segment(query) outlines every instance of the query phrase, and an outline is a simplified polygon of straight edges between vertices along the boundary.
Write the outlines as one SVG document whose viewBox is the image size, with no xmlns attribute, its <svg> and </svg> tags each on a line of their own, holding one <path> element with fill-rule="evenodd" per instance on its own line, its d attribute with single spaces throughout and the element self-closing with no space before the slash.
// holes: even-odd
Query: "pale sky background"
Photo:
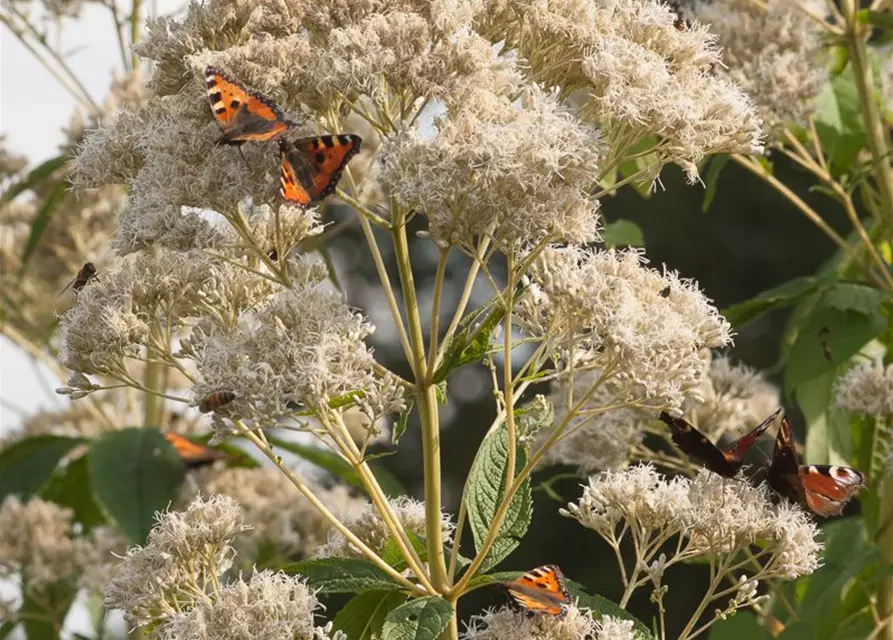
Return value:
<svg viewBox="0 0 893 640">
<path fill-rule="evenodd" d="M 75 108 L 75 101 L 5 27 L 0 26 L 0 132 L 5 135 L 8 149 L 26 156 L 31 164 L 35 165 L 57 154 L 61 128 L 67 125 Z M 61 34 L 62 50 L 71 52 L 67 61 L 96 101 L 101 103 L 106 95 L 113 72 L 121 72 L 120 60 L 109 10 L 101 6 L 85 3 L 78 19 L 65 21 Z M 45 370 L 41 377 L 29 358 L 7 340 L 0 339 L 0 419 L 0 435 L 20 423 L 21 417 L 12 406 L 30 413 L 47 406 L 62 406 L 62 399 L 44 390 L 60 386 L 54 376 Z M 152 5 L 161 14 L 180 10 L 184 5 L 183 0 L 156 0 Z"/>
</svg>

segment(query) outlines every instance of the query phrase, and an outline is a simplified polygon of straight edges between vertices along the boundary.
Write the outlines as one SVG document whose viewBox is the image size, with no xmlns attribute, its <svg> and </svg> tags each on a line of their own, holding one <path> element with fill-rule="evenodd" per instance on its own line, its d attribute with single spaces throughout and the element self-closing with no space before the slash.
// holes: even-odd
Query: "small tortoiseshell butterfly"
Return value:
<svg viewBox="0 0 893 640">
<path fill-rule="evenodd" d="M 205 71 L 208 98 L 215 118 L 223 132 L 216 144 L 240 145 L 247 141 L 270 141 L 284 133 L 294 124 L 286 119 L 274 101 L 258 92 L 251 90 L 228 76 L 221 70 L 214 67 L 207 67 Z"/>
<path fill-rule="evenodd" d="M 732 478 L 736 475 L 742 466 L 744 457 L 748 451 L 782 412 L 778 409 L 758 426 L 722 450 L 714 444 L 703 434 L 683 419 L 674 417 L 665 412 L 660 413 L 660 419 L 670 427 L 672 439 L 683 452 L 702 461 L 707 469 L 724 477 Z"/>
<path fill-rule="evenodd" d="M 163 436 L 167 441 L 176 451 L 187 467 L 192 468 L 200 467 L 228 457 L 226 453 L 197 443 L 190 440 L 183 436 L 171 431 L 164 431 Z"/>
<path fill-rule="evenodd" d="M 571 602 L 570 596 L 565 586 L 564 576 L 557 565 L 545 565 L 532 570 L 515 580 L 509 581 L 503 583 L 509 594 L 520 607 L 532 613 L 542 613 L 562 618 Z"/>
<path fill-rule="evenodd" d="M 293 202 L 305 207 L 324 198 L 334 191 L 348 161 L 359 151 L 362 140 L 359 136 L 350 134 L 340 134 L 298 139 L 293 144 L 280 139 L 281 165 L 280 169 L 281 185 L 281 195 L 286 202 Z"/>
<path fill-rule="evenodd" d="M 863 473 L 853 468 L 827 465 L 800 465 L 798 461 L 789 421 L 785 416 L 782 420 L 775 442 L 772 459 L 768 471 L 768 482 L 771 488 L 781 496 L 822 517 L 836 516 L 841 515 L 846 504 L 856 493 L 865 487 L 866 479 Z"/>
</svg>

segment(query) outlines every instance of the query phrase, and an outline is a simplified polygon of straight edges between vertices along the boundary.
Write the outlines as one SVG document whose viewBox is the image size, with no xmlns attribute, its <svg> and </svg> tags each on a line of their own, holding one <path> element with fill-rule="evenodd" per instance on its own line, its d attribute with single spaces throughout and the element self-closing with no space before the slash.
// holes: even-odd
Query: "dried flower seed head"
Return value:
<svg viewBox="0 0 893 640">
<path fill-rule="evenodd" d="M 270 571 L 259 571 L 252 574 L 249 580 L 239 579 L 225 585 L 210 597 L 198 600 L 194 606 L 171 616 L 159 630 L 158 637 L 164 640 L 246 640 L 259 637 L 271 640 L 320 640 L 330 637 L 321 629 L 314 628 L 314 612 L 322 607 L 312 590 L 298 578 Z"/>
<path fill-rule="evenodd" d="M 89 542 L 72 538 L 72 511 L 39 498 L 33 498 L 23 504 L 16 495 L 8 495 L 0 506 L 0 578 L 10 578 L 19 572 L 28 588 L 38 589 L 66 578 L 73 578 L 84 565 L 90 551 Z"/>
<path fill-rule="evenodd" d="M 687 403 L 692 406 L 691 412 L 695 417 L 698 429 L 712 439 L 717 439 L 727 434 L 737 437 L 761 422 L 781 405 L 780 395 L 777 387 L 766 380 L 763 374 L 745 365 L 735 364 L 727 357 L 713 357 L 707 349 L 701 355 L 709 365 L 699 394 L 704 401 Z"/>
<path fill-rule="evenodd" d="M 447 113 L 436 122 L 437 134 L 431 139 L 411 130 L 386 144 L 381 178 L 391 194 L 406 207 L 426 213 L 433 238 L 440 246 L 455 245 L 470 250 L 475 237 L 490 233 L 503 248 L 518 242 L 535 242 L 547 236 L 577 242 L 590 242 L 598 238 L 598 203 L 586 194 L 593 183 L 601 142 L 598 132 L 580 122 L 562 107 L 557 99 L 533 86 L 517 86 L 513 89 L 522 96 L 519 103 L 510 95 L 479 86 L 447 103 Z"/>
<path fill-rule="evenodd" d="M 730 326 L 697 288 L 696 283 L 684 280 L 672 272 L 661 273 L 646 267 L 643 255 L 637 251 L 596 251 L 570 246 L 547 248 L 534 262 L 529 272 L 531 283 L 519 299 L 518 322 L 527 333 L 551 340 L 557 358 L 567 364 L 572 357 L 577 367 L 597 368 L 610 374 L 616 382 L 615 392 L 626 394 L 616 401 L 638 401 L 652 407 L 679 407 L 686 398 L 695 396 L 704 375 L 699 349 L 726 345 L 731 342 Z M 665 297 L 662 293 L 668 286 L 671 291 Z"/>
<path fill-rule="evenodd" d="M 460 637 L 466 640 L 502 640 L 512 638 L 528 640 L 635 640 L 635 635 L 632 629 L 632 623 L 616 619 L 610 616 L 602 616 L 599 621 L 594 620 L 591 610 L 570 606 L 562 618 L 541 615 L 532 616 L 527 613 L 504 607 L 472 616 L 464 632 Z"/>
<path fill-rule="evenodd" d="M 229 468 L 214 465 L 194 472 L 195 483 L 200 493 L 225 495 L 236 501 L 242 509 L 244 523 L 252 528 L 240 535 L 233 544 L 243 561 L 253 560 L 264 545 L 272 543 L 283 558 L 295 555 L 310 556 L 319 545 L 326 542 L 332 525 L 301 495 L 296 493 L 293 484 L 277 469 L 268 467 L 252 468 Z M 365 501 L 352 496 L 344 486 L 337 485 L 329 489 L 317 488 L 313 491 L 333 513 L 349 512 L 363 508 Z M 196 490 L 190 488 L 185 491 L 184 502 L 192 499 Z"/>
<path fill-rule="evenodd" d="M 765 486 L 754 487 L 746 483 L 729 482 L 717 475 L 703 470 L 693 479 L 677 477 L 668 480 L 660 476 L 651 465 L 639 465 L 619 471 L 592 476 L 579 502 L 569 504 L 562 514 L 573 518 L 610 541 L 620 526 L 636 527 L 651 534 L 684 536 L 687 544 L 667 565 L 695 556 L 734 554 L 759 541 L 767 557 L 756 579 L 775 577 L 790 579 L 814 572 L 820 565 L 821 544 L 816 540 L 819 530 L 803 510 L 786 502 L 773 506 Z"/>
<path fill-rule="evenodd" d="M 575 405 L 598 383 L 598 388 L 575 413 L 591 412 L 571 418 L 566 428 L 569 435 L 564 437 L 547 452 L 542 461 L 542 465 L 573 465 L 586 472 L 615 469 L 625 465 L 630 458 L 631 450 L 642 441 L 646 424 L 656 419 L 654 413 L 632 408 L 611 409 L 597 413 L 590 413 L 617 404 L 618 396 L 623 397 L 622 391 L 618 394 L 617 385 L 602 381 L 603 373 L 597 369 L 575 374 L 573 378 Z M 555 408 L 555 425 L 567 419 L 569 408 L 567 382 L 565 378 L 555 386 L 549 397 Z M 538 434 L 534 450 L 540 446 L 553 433 L 552 429 L 545 429 Z"/>
<path fill-rule="evenodd" d="M 876 361 L 857 365 L 838 380 L 836 388 L 836 406 L 849 410 L 879 416 L 888 416 L 893 415 L 893 365 L 884 366 L 881 362 Z"/>
<path fill-rule="evenodd" d="M 668 6 L 649 0 L 618 0 L 596 3 L 573 0 L 506 0 L 492 3 L 485 31 L 493 42 L 505 38 L 507 48 L 515 49 L 528 61 L 537 79 L 549 86 L 559 87 L 564 95 L 575 94 L 586 97 L 580 114 L 608 131 L 641 138 L 650 135 L 660 136 L 659 161 L 680 163 L 692 179 L 698 178 L 694 164 L 706 155 L 716 153 L 758 153 L 762 150 L 760 124 L 750 100 L 732 83 L 704 72 L 720 62 L 716 37 L 700 24 L 679 31 L 675 25 L 677 16 Z"/>
<path fill-rule="evenodd" d="M 370 502 L 361 509 L 354 509 L 342 515 L 341 519 L 345 526 L 370 548 L 380 552 L 392 535 L 376 509 Z M 424 504 L 406 496 L 402 496 L 389 502 L 403 531 L 424 537 L 426 529 Z M 319 557 L 362 557 L 360 551 L 351 545 L 339 531 L 332 530 L 327 543 L 319 548 L 313 555 Z M 449 514 L 445 513 L 442 516 L 441 527 L 445 543 L 451 542 L 455 525 L 451 522 Z"/>
<path fill-rule="evenodd" d="M 126 552 L 127 542 L 115 528 L 108 526 L 101 526 L 92 530 L 87 538 L 88 546 L 83 561 L 83 572 L 78 581 L 78 586 L 92 593 L 102 595 L 112 578 L 118 565 Z"/>
<path fill-rule="evenodd" d="M 775 0 L 759 5 L 743 0 L 721 0 L 716 2 L 697 2 L 689 12 L 698 20 L 710 26 L 711 32 L 717 34 L 723 50 L 723 65 L 717 65 L 713 72 L 718 76 L 726 78 L 748 94 L 755 102 L 766 132 L 775 137 L 791 124 L 805 124 L 807 117 L 816 110 L 816 99 L 828 82 L 823 45 L 821 41 L 822 27 L 802 10 L 798 0 Z"/>
<path fill-rule="evenodd" d="M 146 546 L 131 548 L 105 591 L 106 607 L 121 609 L 130 625 L 141 626 L 150 622 L 164 623 L 190 604 L 201 599 L 195 588 L 202 590 L 231 567 L 234 551 L 230 544 L 234 537 L 245 529 L 238 505 L 230 497 L 218 495 L 208 499 L 196 498 L 184 512 L 168 512 L 158 515 L 158 524 L 151 530 Z"/>
</svg>

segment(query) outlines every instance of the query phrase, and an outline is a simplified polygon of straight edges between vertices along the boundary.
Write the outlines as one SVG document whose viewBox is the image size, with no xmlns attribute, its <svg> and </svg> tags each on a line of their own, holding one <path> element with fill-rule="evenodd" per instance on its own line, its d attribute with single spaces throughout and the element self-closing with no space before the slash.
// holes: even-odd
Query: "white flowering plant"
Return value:
<svg viewBox="0 0 893 640">
<path fill-rule="evenodd" d="M 718 0 L 676 7 L 649 0 L 213 0 L 190 3 L 180 15 L 147 18 L 139 0 L 1 2 L 0 21 L 48 69 L 79 105 L 59 155 L 35 167 L 5 148 L 0 155 L 3 336 L 56 373 L 65 408 L 25 419 L 0 448 L 0 576 L 16 588 L 0 599 L 0 638 L 20 626 L 30 638 L 63 638 L 78 592 L 90 597 L 94 638 L 108 637 L 110 612 L 121 612 L 130 635 L 158 638 L 630 640 L 779 637 L 893 637 L 893 482 L 889 473 L 893 379 L 889 362 L 893 205 L 891 68 L 883 43 L 893 28 L 889 3 Z M 696 189 L 704 176 L 706 209 L 730 160 L 763 180 L 833 241 L 839 250 L 816 275 L 796 279 L 720 312 L 692 279 L 650 266 L 628 220 L 604 223 L 601 204 L 626 187 L 647 196 L 674 165 Z M 551 469 L 561 464 L 582 485 L 559 512 L 616 560 L 611 598 L 549 567 L 504 567 L 530 533 L 536 489 L 558 498 Z M 735 328 L 783 306 L 792 308 L 782 352 L 784 396 L 797 404 L 806 421 L 805 467 L 781 427 L 771 463 L 738 475 L 749 432 L 780 406 L 782 394 L 767 376 L 722 356 Z M 46 24 L 70 25 L 84 3 L 110 12 L 122 65 L 104 105 L 96 103 L 46 32 Z M 454 501 L 445 487 L 442 431 L 463 374 L 474 367 L 492 391 L 492 417 Z M 770 158 L 792 163 L 815 178 L 815 189 L 843 211 L 852 229 L 844 234 L 779 177 Z M 351 234 L 364 248 L 377 286 L 345 286 L 337 240 Z M 860 515 L 837 522 L 815 521 L 843 504 L 844 463 L 868 474 Z M 419 444 L 418 492 L 403 487 L 384 456 L 407 452 L 410 439 Z M 460 612 L 471 592 L 501 583 L 519 606 Z M 662 424 L 679 415 L 692 423 L 683 437 Z M 684 564 L 701 568 L 699 584 L 678 577 Z M 430 257 L 431 287 L 423 286 L 424 255 Z M 678 612 L 676 593 L 694 594 Z"/>
</svg>

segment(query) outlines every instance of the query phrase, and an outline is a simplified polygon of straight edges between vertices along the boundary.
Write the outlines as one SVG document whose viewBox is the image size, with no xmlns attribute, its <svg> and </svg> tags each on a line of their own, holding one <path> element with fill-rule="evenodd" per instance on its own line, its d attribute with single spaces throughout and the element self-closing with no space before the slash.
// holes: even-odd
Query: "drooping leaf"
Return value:
<svg viewBox="0 0 893 640">
<path fill-rule="evenodd" d="M 34 252 L 55 211 L 67 194 L 69 186 L 66 182 L 60 181 L 54 185 L 51 191 L 45 198 L 31 225 L 30 231 L 21 255 L 19 273 L 24 273 L 27 264 Z"/>
<path fill-rule="evenodd" d="M 644 236 L 639 226 L 630 220 L 620 219 L 607 224 L 602 232 L 602 240 L 605 245 L 610 248 L 621 246 L 628 246 L 639 247 L 644 246 Z"/>
<path fill-rule="evenodd" d="M 847 65 L 843 71 L 831 80 L 816 100 L 817 108 L 815 119 L 817 132 L 827 155 L 831 162 L 832 172 L 837 175 L 848 171 L 859 152 L 865 144 L 866 138 L 862 117 L 858 91 L 852 65 Z"/>
<path fill-rule="evenodd" d="M 33 189 L 46 180 L 54 173 L 63 167 L 71 158 L 67 153 L 50 159 L 42 163 L 29 172 L 25 177 L 18 181 L 5 191 L 0 198 L 0 205 L 4 204 L 11 201 L 25 191 Z"/>
<path fill-rule="evenodd" d="M 385 618 L 382 633 L 382 640 L 438 640 L 441 634 L 449 624 L 452 614 L 452 609 L 450 603 L 440 597 L 430 596 L 412 600 L 390 611 Z"/>
<path fill-rule="evenodd" d="M 303 575 L 310 584 L 324 593 L 353 593 L 371 590 L 399 590 L 405 588 L 377 566 L 366 560 L 351 558 L 330 557 L 299 562 L 288 565 L 283 569 L 286 573 Z"/>
<path fill-rule="evenodd" d="M 506 477 L 507 473 L 508 439 L 506 426 L 502 425 L 485 437 L 472 465 L 466 483 L 465 499 L 469 525 L 474 538 L 476 549 L 480 550 L 496 513 L 505 496 Z M 481 567 L 482 572 L 494 566 L 515 549 L 529 526 L 532 516 L 532 503 L 529 479 L 528 477 L 517 490 L 510 502 L 491 549 Z M 513 474 L 526 463 L 526 451 L 519 446 L 516 453 L 516 467 Z"/>
<path fill-rule="evenodd" d="M 267 433 L 266 436 L 271 445 L 278 447 L 295 454 L 332 474 L 352 486 L 365 491 L 361 478 L 354 468 L 334 452 L 318 447 L 278 438 Z M 385 494 L 389 497 L 397 497 L 406 493 L 405 489 L 397 478 L 384 466 L 373 461 L 369 461 L 369 466 Z"/>
<path fill-rule="evenodd" d="M 502 314 L 495 305 L 489 304 L 481 307 L 466 315 L 459 324 L 455 333 L 446 350 L 442 361 L 434 374 L 434 382 L 438 383 L 446 380 L 450 373 L 457 368 L 464 365 L 479 362 L 489 351 L 493 333 L 502 319 Z M 475 333 L 475 328 L 480 329 Z"/>
<path fill-rule="evenodd" d="M 717 190 L 719 181 L 719 177 L 723 169 L 729 161 L 730 157 L 724 154 L 716 155 L 710 157 L 705 179 L 705 189 L 704 198 L 702 204 L 702 212 L 707 213 L 715 197 Z"/>
<path fill-rule="evenodd" d="M 795 395 L 807 426 L 804 458 L 812 464 L 829 464 L 846 465 L 851 457 L 852 449 L 848 416 L 845 411 L 836 407 L 833 402 L 836 373 L 834 368 L 823 374 L 802 383 L 795 390 Z"/>
<path fill-rule="evenodd" d="M 809 277 L 799 277 L 765 291 L 746 301 L 731 306 L 722 311 L 723 316 L 735 327 L 740 327 L 768 311 L 794 304 L 805 295 L 815 290 L 820 284 L 820 279 Z"/>
<path fill-rule="evenodd" d="M 27 501 L 45 485 L 62 458 L 77 445 L 83 443 L 84 439 L 49 435 L 40 435 L 21 440 L 12 444 L 0 451 L 0 503 L 10 494 L 17 494 L 22 501 Z"/>
<path fill-rule="evenodd" d="M 398 445 L 400 440 L 408 427 L 408 421 L 414 407 L 414 399 L 410 396 L 406 401 L 406 405 L 404 411 L 399 416 L 397 423 L 395 424 L 391 434 L 391 441 L 394 446 Z"/>
<path fill-rule="evenodd" d="M 384 622 L 386 615 L 399 606 L 406 600 L 407 596 L 399 591 L 367 591 L 352 598 L 337 614 L 333 622 L 333 629 L 345 633 L 350 640 L 381 640 Z"/>
<path fill-rule="evenodd" d="M 157 427 L 131 428 L 105 434 L 91 442 L 88 455 L 90 478 L 94 494 L 106 513 L 116 522 L 129 540 L 137 544 L 143 544 L 155 522 L 156 512 L 165 510 L 176 497 L 180 485 L 185 475 L 185 468 L 182 461 L 168 444 Z"/>
<path fill-rule="evenodd" d="M 89 467 L 87 455 L 83 455 L 72 461 L 62 469 L 57 469 L 50 479 L 41 490 L 40 497 L 73 510 L 73 523 L 79 524 L 85 534 L 94 528 L 106 522 L 105 517 L 100 506 L 95 499 L 91 484 Z"/>
</svg>

